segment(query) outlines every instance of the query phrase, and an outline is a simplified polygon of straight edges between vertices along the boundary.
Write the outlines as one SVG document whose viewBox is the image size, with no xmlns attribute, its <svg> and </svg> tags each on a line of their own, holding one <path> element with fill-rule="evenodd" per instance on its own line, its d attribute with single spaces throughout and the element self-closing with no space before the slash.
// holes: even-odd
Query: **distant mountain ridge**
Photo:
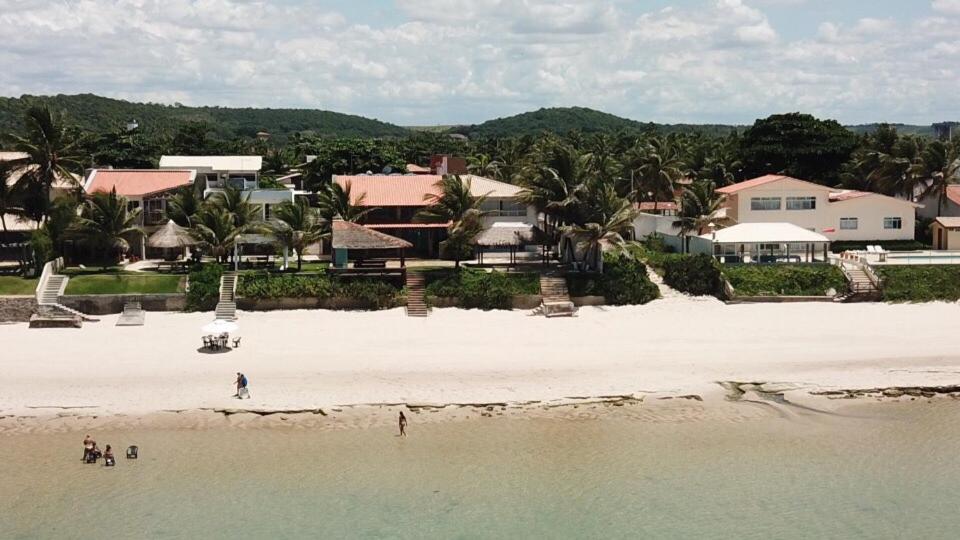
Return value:
<svg viewBox="0 0 960 540">
<path fill-rule="evenodd" d="M 86 130 L 104 132 L 120 130 L 129 120 L 136 120 L 145 132 L 174 130 L 179 125 L 195 121 L 207 122 L 217 136 L 225 139 L 254 137 L 264 130 L 280 143 L 295 133 L 310 133 L 323 136 L 344 137 L 405 137 L 417 132 L 460 134 L 473 138 L 538 135 L 544 132 L 566 133 L 575 130 L 585 133 L 626 131 L 638 133 L 648 131 L 663 133 L 699 131 L 710 135 L 723 135 L 746 129 L 747 125 L 697 124 L 661 124 L 638 121 L 583 107 L 544 108 L 516 115 L 493 119 L 476 125 L 403 127 L 374 119 L 323 110 L 301 109 L 194 107 L 148 103 L 137 103 L 89 94 L 0 98 L 0 133 L 19 131 L 24 109 L 32 102 L 44 102 L 54 109 L 66 111 L 71 122 Z M 932 126 L 891 124 L 902 134 L 934 135 Z M 880 123 L 846 126 L 857 134 L 875 130 Z"/>
<path fill-rule="evenodd" d="M 0 133 L 19 130 L 24 109 L 32 102 L 44 102 L 54 109 L 66 111 L 71 122 L 84 129 L 99 132 L 115 131 L 125 126 L 128 121 L 135 119 L 145 132 L 175 128 L 179 125 L 195 121 L 207 122 L 218 136 L 225 138 L 255 137 L 261 130 L 283 140 L 297 131 L 329 136 L 383 137 L 408 135 L 409 131 L 399 126 L 363 117 L 322 110 L 296 109 L 271 109 L 208 107 L 193 107 L 144 103 L 136 103 L 88 94 L 79 95 L 25 96 L 18 98 L 0 98 Z"/>
</svg>

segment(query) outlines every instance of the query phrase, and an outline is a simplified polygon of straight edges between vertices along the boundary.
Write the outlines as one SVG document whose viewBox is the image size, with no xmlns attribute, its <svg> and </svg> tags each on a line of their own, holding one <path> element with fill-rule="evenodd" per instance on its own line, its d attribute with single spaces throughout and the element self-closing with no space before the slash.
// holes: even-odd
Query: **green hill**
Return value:
<svg viewBox="0 0 960 540">
<path fill-rule="evenodd" d="M 377 137 L 406 136 L 410 131 L 398 126 L 362 117 L 321 110 L 293 109 L 266 109 L 211 107 L 193 107 L 145 103 L 136 103 L 88 94 L 79 95 L 25 96 L 18 98 L 0 98 L 0 132 L 18 131 L 23 111 L 30 102 L 39 101 L 46 103 L 53 109 L 66 111 L 70 121 L 84 129 L 99 132 L 115 131 L 132 119 L 137 120 L 144 132 L 167 131 L 187 122 L 198 121 L 206 122 L 221 138 L 253 137 L 261 130 L 282 141 L 295 132 L 303 132 L 326 136 L 357 137 Z"/>
<path fill-rule="evenodd" d="M 481 137 L 503 137 L 529 135 L 537 135 L 543 132 L 552 132 L 562 134 L 575 130 L 586 133 L 626 131 L 631 132 L 654 131 L 662 133 L 701 131 L 708 134 L 723 135 L 740 128 L 736 126 L 715 125 L 665 124 L 646 123 L 583 107 L 571 107 L 567 108 L 545 108 L 513 116 L 491 120 L 478 125 L 460 126 L 451 129 L 450 132 L 463 134 L 472 138 Z"/>
</svg>

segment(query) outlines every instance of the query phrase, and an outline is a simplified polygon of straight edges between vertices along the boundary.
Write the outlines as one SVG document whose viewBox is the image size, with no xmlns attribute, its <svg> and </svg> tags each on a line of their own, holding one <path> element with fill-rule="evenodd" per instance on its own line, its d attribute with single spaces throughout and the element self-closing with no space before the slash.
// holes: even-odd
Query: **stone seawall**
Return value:
<svg viewBox="0 0 960 540">
<path fill-rule="evenodd" d="M 0 296 L 0 322 L 29 322 L 31 317 L 37 310 L 38 305 L 34 296 Z"/>
<path fill-rule="evenodd" d="M 60 304 L 90 315 L 104 315 L 121 313 L 125 304 L 132 301 L 139 301 L 144 311 L 183 311 L 186 306 L 186 294 L 146 294 L 114 295 L 65 295 L 60 297 Z"/>
</svg>

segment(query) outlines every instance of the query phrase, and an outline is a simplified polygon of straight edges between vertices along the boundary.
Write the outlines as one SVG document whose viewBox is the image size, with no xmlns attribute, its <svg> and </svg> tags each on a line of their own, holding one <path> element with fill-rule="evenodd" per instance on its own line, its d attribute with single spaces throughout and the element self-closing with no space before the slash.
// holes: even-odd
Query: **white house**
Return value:
<svg viewBox="0 0 960 540">
<path fill-rule="evenodd" d="M 202 183 L 204 199 L 215 193 L 224 191 L 227 186 L 241 189 L 250 203 L 258 206 L 261 211 L 261 217 L 265 220 L 269 218 L 271 206 L 287 202 L 293 202 L 295 193 L 291 188 L 265 188 L 260 186 L 259 175 L 262 165 L 262 156 L 161 156 L 159 169 L 186 169 L 196 171 L 196 181 Z"/>
<path fill-rule="evenodd" d="M 889 241 L 914 239 L 915 231 L 916 209 L 922 206 L 912 202 L 875 193 L 832 188 L 782 175 L 768 175 L 718 189 L 727 199 L 726 216 L 737 223 L 789 223 L 822 234 L 831 241 Z"/>
</svg>

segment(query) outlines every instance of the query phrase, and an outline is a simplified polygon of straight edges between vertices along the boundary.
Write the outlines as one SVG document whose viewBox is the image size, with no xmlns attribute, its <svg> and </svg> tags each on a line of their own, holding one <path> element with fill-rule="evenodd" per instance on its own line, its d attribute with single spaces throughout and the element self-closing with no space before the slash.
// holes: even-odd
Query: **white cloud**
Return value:
<svg viewBox="0 0 960 540">
<path fill-rule="evenodd" d="M 800 109 L 849 121 L 890 120 L 911 121 L 960 113 L 954 100 L 960 51 L 954 15 L 960 14 L 960 0 L 932 0 L 929 14 L 890 19 L 866 9 L 856 22 L 822 22 L 816 32 L 801 37 L 778 26 L 768 14 L 775 9 L 813 9 L 805 0 L 695 0 L 693 5 L 653 10 L 622 0 L 394 0 L 392 16 L 376 17 L 361 10 L 333 11 L 308 1 L 267 2 L 243 0 L 0 0 L 0 28 L 17 29 L 0 40 L 0 94 L 93 92 L 127 99 L 223 105 L 318 107 L 378 117 L 404 124 L 470 122 L 544 106 L 584 105 L 643 120 L 670 121 L 745 121 L 775 112 Z"/>
</svg>

